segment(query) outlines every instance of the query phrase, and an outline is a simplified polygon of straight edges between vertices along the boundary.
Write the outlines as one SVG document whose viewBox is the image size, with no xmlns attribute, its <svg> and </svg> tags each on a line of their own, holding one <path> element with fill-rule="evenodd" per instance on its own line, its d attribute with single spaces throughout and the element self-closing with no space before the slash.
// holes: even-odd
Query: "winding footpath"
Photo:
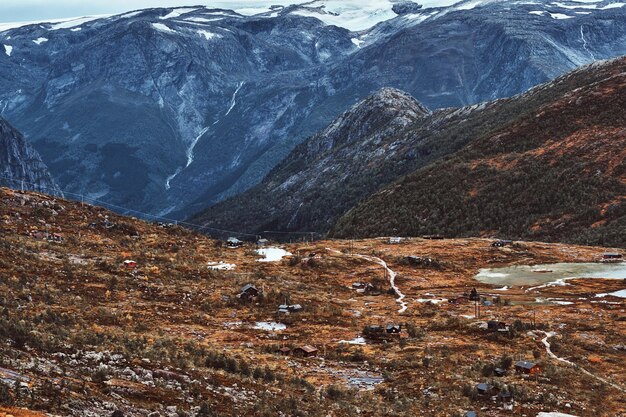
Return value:
<svg viewBox="0 0 626 417">
<path fill-rule="evenodd" d="M 547 332 L 543 331 L 545 337 L 541 340 L 545 347 L 547 352 L 548 356 L 563 363 L 567 364 L 596 379 L 622 392 L 626 392 L 626 390 L 621 386 L 617 384 L 595 375 L 583 368 L 579 365 L 566 359 L 559 357 L 551 351 L 551 345 L 548 340 L 550 338 L 556 336 L 556 332 Z"/>
<path fill-rule="evenodd" d="M 348 256 L 360 258 L 381 265 L 386 271 L 389 277 L 389 282 L 392 289 L 394 290 L 398 297 L 395 301 L 401 306 L 397 313 L 402 313 L 406 311 L 408 307 L 407 303 L 404 301 L 405 295 L 400 290 L 398 286 L 396 285 L 395 280 L 397 273 L 390 269 L 385 261 L 377 257 L 366 255 L 359 254 L 355 254 L 347 255 L 339 251 L 329 248 L 325 248 L 329 251 L 343 256 Z"/>
</svg>

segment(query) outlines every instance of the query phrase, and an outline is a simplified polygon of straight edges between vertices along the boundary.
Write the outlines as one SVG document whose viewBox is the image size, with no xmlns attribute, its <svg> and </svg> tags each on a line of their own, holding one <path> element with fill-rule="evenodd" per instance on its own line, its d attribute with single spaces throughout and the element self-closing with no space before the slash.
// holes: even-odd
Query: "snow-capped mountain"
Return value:
<svg viewBox="0 0 626 417">
<path fill-rule="evenodd" d="M 270 1 L 267 7 L 243 2 L 231 6 L 234 10 L 196 6 L 180 8 L 140 10 L 113 16 L 92 17 L 16 26 L 0 33 L 0 113 L 23 131 L 37 148 L 62 187 L 121 206 L 150 213 L 183 216 L 256 185 L 294 147 L 358 101 L 387 85 L 407 91 L 431 109 L 469 104 L 516 94 L 580 65 L 599 59 L 626 54 L 626 6 L 609 0 L 590 2 L 505 1 L 425 2 L 367 2 L 327 0 L 288 5 L 294 1 Z"/>
</svg>

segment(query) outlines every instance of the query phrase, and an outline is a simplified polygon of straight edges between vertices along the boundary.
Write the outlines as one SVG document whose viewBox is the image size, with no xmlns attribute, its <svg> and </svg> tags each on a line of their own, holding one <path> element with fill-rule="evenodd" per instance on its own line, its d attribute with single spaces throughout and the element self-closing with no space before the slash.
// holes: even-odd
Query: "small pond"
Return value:
<svg viewBox="0 0 626 417">
<path fill-rule="evenodd" d="M 565 280 L 577 278 L 596 278 L 619 279 L 626 279 L 626 262 L 618 263 L 560 263 L 536 265 L 526 265 L 495 268 L 481 269 L 475 278 L 482 283 L 497 285 L 514 286 L 543 285 L 551 283 L 560 284 L 564 284 Z"/>
</svg>

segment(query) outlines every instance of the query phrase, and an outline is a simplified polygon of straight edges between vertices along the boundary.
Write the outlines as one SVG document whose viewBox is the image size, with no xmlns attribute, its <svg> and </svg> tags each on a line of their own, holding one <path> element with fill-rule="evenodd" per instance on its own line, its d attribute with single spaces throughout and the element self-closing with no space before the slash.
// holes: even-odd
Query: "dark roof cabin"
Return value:
<svg viewBox="0 0 626 417">
<path fill-rule="evenodd" d="M 302 306 L 299 304 L 295 304 L 291 305 L 283 304 L 284 305 L 280 305 L 278 309 L 278 313 L 284 314 L 288 314 L 294 312 L 299 312 L 303 310 Z"/>
<path fill-rule="evenodd" d="M 492 393 L 494 388 L 493 386 L 487 383 L 478 383 L 476 387 L 477 392 L 481 395 L 488 395 Z"/>
<path fill-rule="evenodd" d="M 621 259 L 623 258 L 622 254 L 613 252 L 606 252 L 608 253 L 604 253 L 602 257 L 603 257 L 604 260 L 616 260 Z"/>
<path fill-rule="evenodd" d="M 508 331 L 508 326 L 503 322 L 494 320 L 490 320 L 487 322 L 487 326 L 488 330 L 497 331 Z"/>
<path fill-rule="evenodd" d="M 509 245 L 513 242 L 510 240 L 497 240 L 490 245 L 493 247 L 504 247 Z"/>
<path fill-rule="evenodd" d="M 506 375 L 506 370 L 502 368 L 495 368 L 494 371 L 494 375 L 498 377 L 501 377 Z"/>
<path fill-rule="evenodd" d="M 137 263 L 135 261 L 131 260 L 125 260 L 123 263 L 126 268 L 131 269 L 136 267 L 137 265 Z"/>
<path fill-rule="evenodd" d="M 512 402 L 513 398 L 513 395 L 508 391 L 500 391 L 498 395 L 498 400 L 503 403 L 508 403 Z"/>
<path fill-rule="evenodd" d="M 229 247 L 240 247 L 243 243 L 242 241 L 234 237 L 229 237 L 226 242 Z"/>
<path fill-rule="evenodd" d="M 387 325 L 385 329 L 386 333 L 391 334 L 399 334 L 401 331 L 401 325 L 395 325 L 389 324 L 391 325 Z"/>
<path fill-rule="evenodd" d="M 469 294 L 469 299 L 472 301 L 480 301 L 480 296 L 476 289 L 477 288 L 473 288 Z"/>
<path fill-rule="evenodd" d="M 239 293 L 239 298 L 251 298 L 256 297 L 258 296 L 260 292 L 256 287 L 251 284 L 246 284 L 241 290 L 240 295 Z"/>
<path fill-rule="evenodd" d="M 309 345 L 305 345 L 296 348 L 293 350 L 294 354 L 305 357 L 309 357 L 314 356 L 317 354 L 318 351 L 319 350 Z"/>
<path fill-rule="evenodd" d="M 279 354 L 284 355 L 289 355 L 291 352 L 291 348 L 287 347 L 283 347 L 278 350 L 278 352 Z"/>
<path fill-rule="evenodd" d="M 265 246 L 270 242 L 266 239 L 258 239 L 260 240 L 256 240 L 258 241 L 256 242 L 258 246 Z"/>
<path fill-rule="evenodd" d="M 533 362 L 527 361 L 519 361 L 515 363 L 515 368 L 518 373 L 522 373 L 526 374 L 531 375 L 537 374 L 541 372 L 541 368 L 539 364 Z"/>
<path fill-rule="evenodd" d="M 364 332 L 366 335 L 371 334 L 379 334 L 384 332 L 384 330 L 382 326 L 376 325 L 369 325 L 365 327 Z"/>
</svg>

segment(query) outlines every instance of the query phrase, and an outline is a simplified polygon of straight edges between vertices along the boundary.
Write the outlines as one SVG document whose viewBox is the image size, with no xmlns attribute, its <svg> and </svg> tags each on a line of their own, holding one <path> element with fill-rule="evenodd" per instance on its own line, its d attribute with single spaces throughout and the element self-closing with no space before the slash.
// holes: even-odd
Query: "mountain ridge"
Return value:
<svg viewBox="0 0 626 417">
<path fill-rule="evenodd" d="M 331 236 L 352 237 L 405 234 L 412 235 L 445 233 L 446 227 L 436 221 L 437 226 L 418 231 L 389 220 L 401 217 L 396 213 L 379 212 L 373 214 L 365 212 L 354 221 L 361 199 L 371 200 L 370 194 L 381 197 L 406 175 L 426 169 L 433 176 L 432 166 L 445 166 L 448 161 L 483 139 L 507 134 L 525 120 L 533 120 L 556 103 L 573 97 L 593 103 L 592 87 L 612 81 L 610 73 L 621 71 L 626 64 L 625 57 L 586 66 L 514 97 L 462 108 L 437 110 L 390 133 L 385 131 L 385 125 L 372 136 L 385 146 L 364 147 L 361 142 L 320 152 L 318 144 L 324 142 L 324 130 L 301 145 L 258 186 L 243 194 L 215 205 L 192 219 L 202 225 L 259 233 L 265 230 L 292 232 L 314 231 L 322 233 L 329 231 Z M 401 209 L 410 214 L 412 205 L 419 206 L 420 199 L 414 192 L 408 200 L 404 199 Z M 481 231 L 456 229 L 451 235 L 481 234 Z M 587 243 L 621 243 L 614 237 L 601 242 L 590 237 Z M 532 137 L 522 137 L 522 146 L 533 147 Z M 554 236 L 545 234 L 532 237 L 554 240 Z M 466 173 L 456 172 L 459 181 L 465 181 Z M 325 139 L 332 143 L 342 143 L 331 136 Z M 597 112 L 592 112 L 589 123 L 598 118 Z M 557 127 L 561 122 L 556 113 L 553 123 Z M 605 126 L 619 124 L 619 116 Z M 370 137 L 361 137 L 362 143 L 370 143 Z M 428 189 L 429 195 L 437 195 L 436 189 Z M 313 150 L 313 157 L 303 151 L 309 148 Z M 453 180 L 444 170 L 440 176 Z M 446 190 L 454 189 L 450 183 L 446 183 Z M 331 127 L 343 120 L 343 116 L 333 123 Z M 377 113 L 377 109 L 369 108 L 370 113 Z M 615 112 L 606 110 L 609 118 Z M 578 112 L 578 117 L 584 118 L 584 113 Z M 521 212 L 515 218 L 524 218 Z M 578 125 L 572 123 L 568 130 Z"/>
<path fill-rule="evenodd" d="M 180 219 L 257 185 L 294 147 L 329 124 L 336 116 L 385 85 L 404 90 L 432 109 L 461 106 L 516 94 L 594 59 L 626 54 L 626 10 L 603 0 L 581 10 L 578 4 L 545 2 L 534 4 L 511 2 L 465 3 L 449 7 L 411 9 L 357 33 L 336 25 L 352 18 L 350 9 L 337 15 L 322 12 L 320 1 L 307 7 L 281 7 L 252 16 L 208 8 L 169 8 L 140 10 L 111 17 L 31 25 L 0 32 L 0 113 L 27 135 L 65 191 L 100 198 L 110 204 Z"/>
<path fill-rule="evenodd" d="M 360 236 L 390 232 L 399 228 L 407 235 L 429 234 L 499 236 L 518 239 L 573 242 L 600 245 L 626 246 L 623 236 L 626 229 L 626 153 L 623 148 L 626 143 L 625 119 L 617 109 L 623 108 L 626 88 L 626 57 L 584 67 L 563 79 L 573 78 L 593 72 L 597 72 L 596 78 L 539 108 L 537 114 L 525 115 L 503 130 L 477 139 L 455 154 L 410 174 L 367 198 L 340 219 L 331 232 L 332 236 Z"/>
</svg>

